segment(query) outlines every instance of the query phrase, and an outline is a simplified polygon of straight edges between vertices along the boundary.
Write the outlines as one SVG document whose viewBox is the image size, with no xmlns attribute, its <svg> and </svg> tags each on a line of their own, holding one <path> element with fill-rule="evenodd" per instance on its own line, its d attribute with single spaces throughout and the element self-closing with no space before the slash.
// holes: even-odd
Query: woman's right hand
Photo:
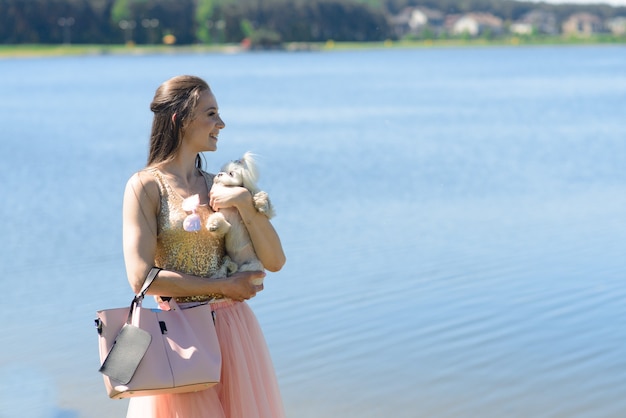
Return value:
<svg viewBox="0 0 626 418">
<path fill-rule="evenodd" d="M 253 284 L 253 280 L 258 279 L 262 279 L 265 277 L 266 273 L 262 271 L 248 271 L 246 272 L 238 272 L 227 278 L 224 284 L 222 292 L 224 296 L 237 301 L 242 301 L 247 300 L 255 296 L 257 292 L 263 290 L 263 284 L 257 285 Z"/>
</svg>

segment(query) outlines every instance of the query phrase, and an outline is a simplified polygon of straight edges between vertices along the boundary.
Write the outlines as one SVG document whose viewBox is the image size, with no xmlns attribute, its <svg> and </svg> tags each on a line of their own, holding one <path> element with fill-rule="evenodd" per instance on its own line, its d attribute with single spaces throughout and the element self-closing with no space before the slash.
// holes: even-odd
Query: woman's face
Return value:
<svg viewBox="0 0 626 418">
<path fill-rule="evenodd" d="M 218 106 L 215 98 L 210 90 L 206 90 L 200 93 L 198 104 L 192 118 L 187 124 L 185 128 L 183 141 L 187 144 L 195 149 L 195 152 L 213 151 L 217 150 L 218 132 L 226 126 L 220 117 L 218 111 Z"/>
</svg>

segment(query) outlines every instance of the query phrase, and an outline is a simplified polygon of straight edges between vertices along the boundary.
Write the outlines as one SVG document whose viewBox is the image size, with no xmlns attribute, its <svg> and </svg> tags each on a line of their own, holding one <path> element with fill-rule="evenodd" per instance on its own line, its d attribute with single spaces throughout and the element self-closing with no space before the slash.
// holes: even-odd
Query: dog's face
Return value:
<svg viewBox="0 0 626 418">
<path fill-rule="evenodd" d="M 214 183 L 232 187 L 233 186 L 243 186 L 252 192 L 256 190 L 257 173 L 256 166 L 253 158 L 250 153 L 245 153 L 242 159 L 230 162 L 224 165 L 219 173 L 214 177 Z"/>
<path fill-rule="evenodd" d="M 214 183 L 232 187 L 233 186 L 243 186 L 244 182 L 244 167 L 236 162 L 232 162 L 223 167 L 223 171 L 219 172 L 214 179 Z"/>
</svg>

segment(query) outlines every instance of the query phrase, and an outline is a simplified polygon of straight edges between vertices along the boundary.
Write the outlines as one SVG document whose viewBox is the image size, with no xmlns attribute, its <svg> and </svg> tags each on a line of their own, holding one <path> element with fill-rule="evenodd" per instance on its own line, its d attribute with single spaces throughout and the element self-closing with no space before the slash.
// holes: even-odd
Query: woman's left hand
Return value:
<svg viewBox="0 0 626 418">
<path fill-rule="evenodd" d="M 234 207 L 238 209 L 247 204 L 252 206 L 252 197 L 249 191 L 243 187 L 219 187 L 213 186 L 209 194 L 209 204 L 214 211 L 225 208 Z"/>
</svg>

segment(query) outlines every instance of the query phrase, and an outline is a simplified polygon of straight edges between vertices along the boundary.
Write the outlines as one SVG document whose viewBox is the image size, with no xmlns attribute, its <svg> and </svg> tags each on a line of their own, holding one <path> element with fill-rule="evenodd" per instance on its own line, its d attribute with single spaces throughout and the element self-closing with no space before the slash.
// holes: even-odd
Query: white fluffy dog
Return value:
<svg viewBox="0 0 626 418">
<path fill-rule="evenodd" d="M 236 208 L 227 208 L 210 215 L 206 224 L 207 229 L 219 235 L 225 235 L 225 244 L 227 252 L 238 267 L 237 271 L 263 271 L 264 267 L 255 254 L 250 237 Z M 242 159 L 230 162 L 224 165 L 221 170 L 214 178 L 213 188 L 238 186 L 246 188 L 252 194 L 255 208 L 270 219 L 275 215 L 267 193 L 257 188 L 258 172 L 252 153 L 246 151 Z"/>
</svg>

